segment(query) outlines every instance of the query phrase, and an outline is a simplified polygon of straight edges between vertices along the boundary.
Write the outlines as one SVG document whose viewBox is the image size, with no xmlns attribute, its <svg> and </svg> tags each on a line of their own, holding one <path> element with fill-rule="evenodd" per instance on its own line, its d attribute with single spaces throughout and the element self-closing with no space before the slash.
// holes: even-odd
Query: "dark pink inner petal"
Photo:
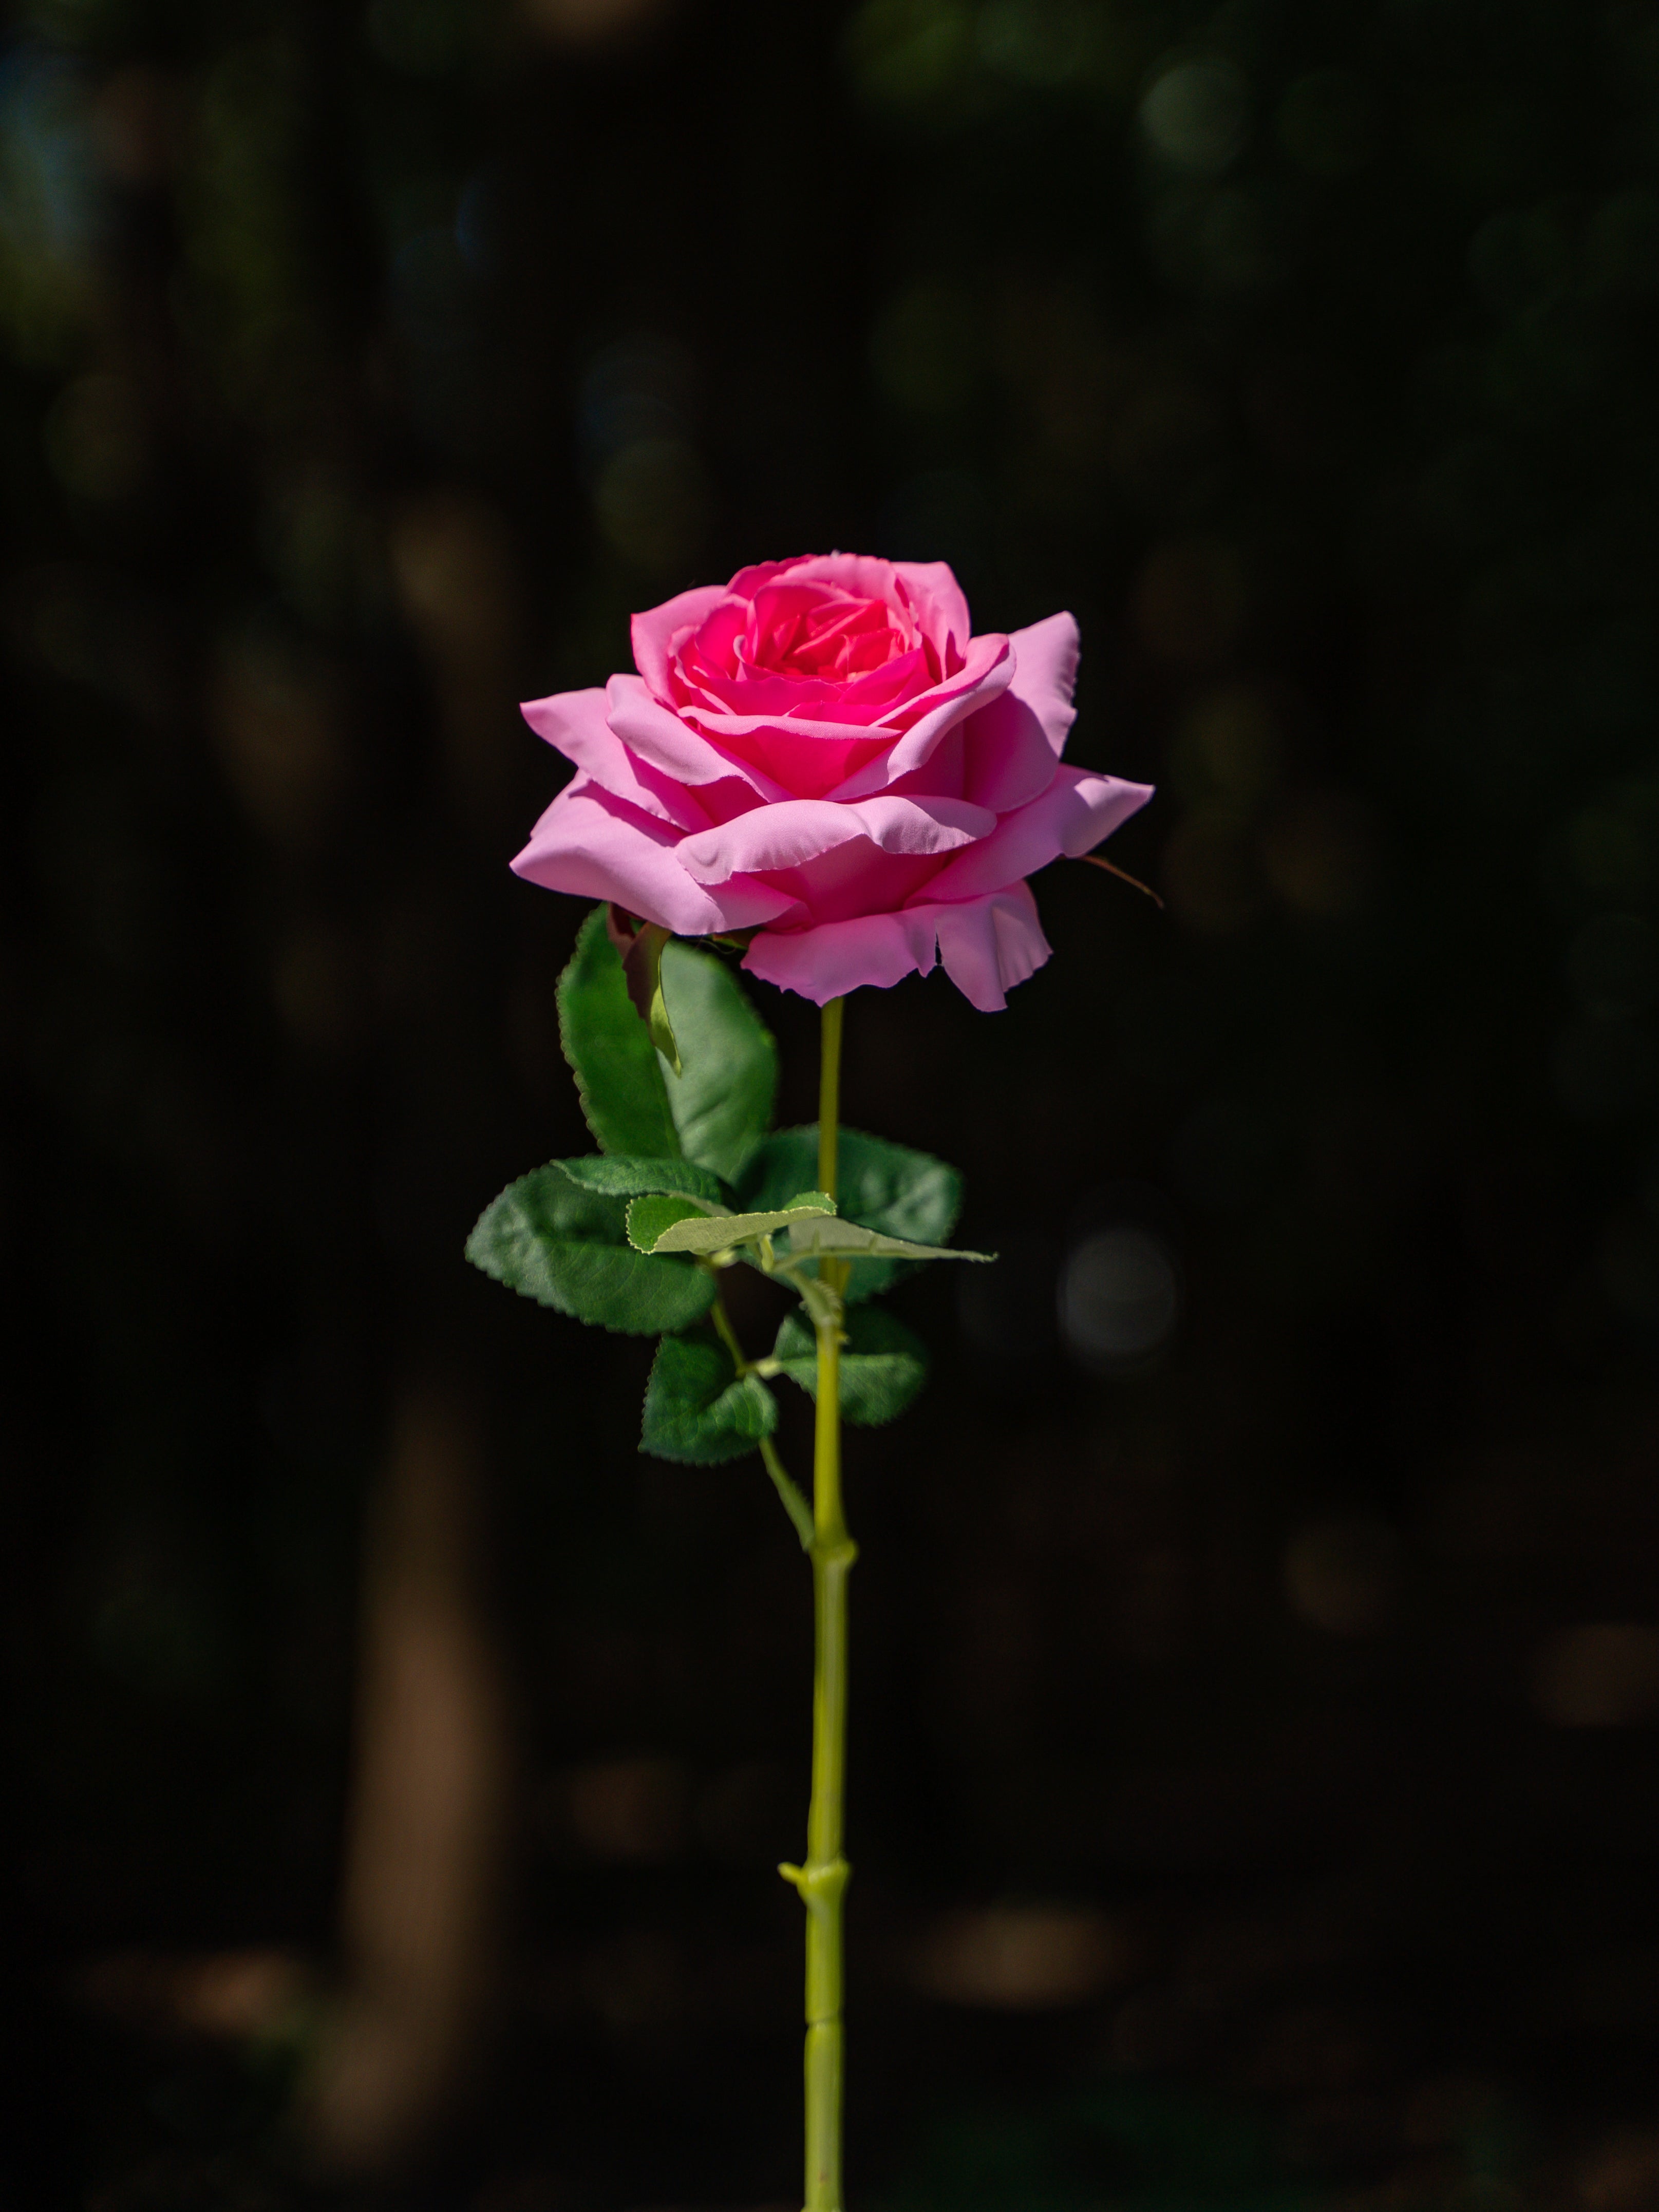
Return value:
<svg viewBox="0 0 1659 2212">
<path fill-rule="evenodd" d="M 800 797 L 821 797 L 861 772 L 878 775 L 880 757 L 896 740 L 975 682 L 970 640 L 957 641 L 948 617 L 953 599 L 926 570 L 901 572 L 885 561 L 832 554 L 744 570 L 722 592 L 689 592 L 635 623 L 653 670 L 650 686 L 663 707 L 713 744 Z M 954 772 L 944 789 L 959 791 L 962 777 Z"/>
<path fill-rule="evenodd" d="M 867 674 L 836 679 L 807 678 L 791 671 L 744 670 L 726 677 L 688 653 L 679 672 L 689 681 L 677 684 L 672 705 L 681 711 L 713 706 L 736 715 L 868 725 L 893 720 L 893 710 L 931 688 L 921 653 L 913 651 L 890 659 Z"/>
</svg>

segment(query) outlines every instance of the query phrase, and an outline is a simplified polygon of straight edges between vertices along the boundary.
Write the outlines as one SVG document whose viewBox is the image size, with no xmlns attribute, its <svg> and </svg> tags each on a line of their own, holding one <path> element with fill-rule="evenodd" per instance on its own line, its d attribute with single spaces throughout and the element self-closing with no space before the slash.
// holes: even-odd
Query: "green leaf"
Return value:
<svg viewBox="0 0 1659 2212">
<path fill-rule="evenodd" d="M 686 1219 L 702 1221 L 707 1218 L 705 1207 L 694 1200 L 679 1194 L 652 1194 L 636 1198 L 627 1206 L 626 1232 L 629 1243 L 637 1250 L 647 1254 L 654 1252 L 659 1241 L 668 1229 Z"/>
<path fill-rule="evenodd" d="M 930 1246 L 886 1236 L 857 1224 L 830 1217 L 812 1216 L 798 1219 L 791 1233 L 790 1257 L 870 1255 L 915 1261 L 957 1260 L 990 1263 L 997 1256 L 958 1248 Z"/>
<path fill-rule="evenodd" d="M 864 1306 L 848 1312 L 840 1362 L 840 1401 L 842 1416 L 850 1424 L 872 1425 L 888 1422 L 907 1409 L 925 1383 L 928 1370 L 928 1356 L 920 1339 L 902 1322 L 883 1309 Z M 816 1397 L 817 1370 L 815 1333 L 799 1312 L 791 1312 L 782 1322 L 773 1354 L 785 1374 Z"/>
<path fill-rule="evenodd" d="M 636 1158 L 659 1158 L 677 1157 L 683 1148 L 669 1103 L 663 1064 L 630 1000 L 620 957 L 606 933 L 605 907 L 594 908 L 582 927 L 573 957 L 559 980 L 557 996 L 562 1048 L 574 1073 L 585 1116 L 601 1152 Z"/>
<path fill-rule="evenodd" d="M 711 1172 L 684 1159 L 647 1159 L 596 1155 L 559 1163 L 568 1178 L 586 1189 L 625 1198 L 652 1193 L 673 1193 L 719 1206 L 730 1195 L 727 1188 Z"/>
<path fill-rule="evenodd" d="M 671 940 L 661 954 L 660 986 L 678 1042 L 681 1072 L 665 1076 L 665 1092 L 682 1150 L 686 1157 L 732 1182 L 770 1126 L 777 1085 L 777 1047 L 726 963 L 681 940 Z M 810 1174 L 790 1187 L 813 1180 Z"/>
<path fill-rule="evenodd" d="M 961 1177 L 956 1170 L 932 1156 L 845 1127 L 838 1140 L 839 1216 L 890 1237 L 927 1245 L 940 1246 L 955 1225 L 961 1203 Z M 779 1206 L 787 1194 L 817 1176 L 817 1128 L 816 1124 L 779 1131 L 766 1139 L 737 1182 L 738 1197 L 746 1207 Z M 851 1267 L 845 1297 L 850 1305 L 878 1295 L 908 1270 L 905 1261 L 890 1256 L 857 1259 Z"/>
<path fill-rule="evenodd" d="M 689 1326 L 706 1312 L 716 1291 L 713 1278 L 685 1260 L 642 1255 L 626 1241 L 626 1200 L 580 1188 L 554 1162 L 514 1182 L 484 1211 L 469 1238 L 465 1256 L 485 1273 L 523 1295 L 586 1322 L 629 1334 L 651 1334 Z"/>
<path fill-rule="evenodd" d="M 777 1407 L 771 1391 L 752 1373 L 738 1378 L 731 1353 L 711 1330 L 700 1329 L 691 1335 L 665 1334 L 653 1362 L 644 1404 L 641 1449 L 682 1463 L 713 1464 L 740 1457 L 755 1449 L 776 1428 Z"/>
<path fill-rule="evenodd" d="M 733 1249 L 798 1224 L 813 1223 L 827 1215 L 830 1203 L 817 1193 L 808 1194 L 814 1202 L 762 1212 L 708 1215 L 700 1210 L 694 1215 L 689 1208 L 663 1227 L 654 1241 L 644 1249 L 660 1253 L 688 1252 L 705 1256 Z M 679 1204 L 676 1200 L 641 1199 L 630 1211 L 630 1234 L 634 1230 L 633 1210 Z"/>
</svg>

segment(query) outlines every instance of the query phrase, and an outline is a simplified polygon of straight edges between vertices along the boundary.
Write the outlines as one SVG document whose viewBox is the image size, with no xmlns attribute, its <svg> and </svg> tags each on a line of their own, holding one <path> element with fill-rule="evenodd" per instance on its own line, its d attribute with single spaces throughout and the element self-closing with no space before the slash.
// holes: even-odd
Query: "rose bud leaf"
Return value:
<svg viewBox="0 0 1659 2212">
<path fill-rule="evenodd" d="M 770 1389 L 753 1373 L 738 1376 L 730 1351 L 706 1328 L 688 1334 L 666 1334 L 659 1346 L 645 1395 L 641 1450 L 681 1464 L 714 1464 L 747 1455 L 776 1429 L 777 1407 Z"/>
<path fill-rule="evenodd" d="M 921 1341 L 908 1326 L 884 1309 L 866 1305 L 848 1312 L 840 1360 L 840 1401 L 843 1419 L 855 1425 L 878 1425 L 895 1419 L 910 1405 L 927 1381 L 929 1358 Z M 792 1311 L 782 1322 L 772 1355 L 785 1375 L 816 1397 L 817 1368 L 814 1332 L 801 1314 Z"/>
<path fill-rule="evenodd" d="M 465 1255 L 484 1273 L 524 1296 L 585 1322 L 623 1333 L 648 1334 L 688 1327 L 706 1312 L 716 1291 L 713 1277 L 684 1260 L 647 1256 L 629 1246 L 626 1233 L 626 1200 L 582 1188 L 553 1162 L 513 1183 L 483 1212 L 468 1241 Z"/>
</svg>

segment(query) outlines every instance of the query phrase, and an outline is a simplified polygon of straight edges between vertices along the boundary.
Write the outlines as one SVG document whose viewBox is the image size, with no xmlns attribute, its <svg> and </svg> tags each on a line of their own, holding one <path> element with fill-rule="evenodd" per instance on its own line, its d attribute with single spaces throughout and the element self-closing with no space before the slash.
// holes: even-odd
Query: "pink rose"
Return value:
<svg viewBox="0 0 1659 2212">
<path fill-rule="evenodd" d="M 754 974 L 822 1004 L 862 985 L 890 986 L 939 959 L 975 1007 L 991 1011 L 1049 957 L 1026 877 L 1060 854 L 1085 854 L 1147 799 L 1151 787 L 1062 764 L 1079 645 L 1075 619 L 1062 612 L 1010 635 L 972 635 L 966 601 L 950 568 L 835 554 L 746 568 L 726 586 L 689 590 L 632 622 L 636 673 L 525 705 L 530 726 L 574 763 L 579 772 L 539 819 L 514 870 L 545 887 L 607 901 L 683 936 L 757 930 L 742 964 Z"/>
</svg>

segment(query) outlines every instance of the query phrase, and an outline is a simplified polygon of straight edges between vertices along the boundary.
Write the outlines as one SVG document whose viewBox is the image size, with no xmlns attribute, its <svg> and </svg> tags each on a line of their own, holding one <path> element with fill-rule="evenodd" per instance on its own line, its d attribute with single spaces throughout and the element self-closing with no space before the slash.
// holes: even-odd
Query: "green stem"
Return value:
<svg viewBox="0 0 1659 2212">
<path fill-rule="evenodd" d="M 811 1552 L 815 1533 L 811 1510 L 795 1483 L 788 1474 L 769 1438 L 762 1438 L 758 1446 L 766 1470 L 805 1551 Z M 713 1324 L 732 1358 L 738 1375 L 756 1371 L 758 1364 L 747 1360 L 720 1296 L 717 1293 L 710 1311 Z M 775 1372 L 775 1365 L 762 1370 Z"/>
<path fill-rule="evenodd" d="M 817 1322 L 812 1562 L 816 1636 L 811 1791 L 805 1865 L 781 1869 L 798 1889 L 807 1911 L 805 2075 L 805 2212 L 841 2212 L 842 2108 L 844 2062 L 842 1899 L 850 1869 L 842 1854 L 848 1698 L 848 1577 L 857 1554 L 844 1520 L 841 1491 L 839 1377 L 841 1331 L 839 1312 Z M 819 1133 L 819 1188 L 836 1195 L 842 1000 L 823 1007 Z M 845 1288 L 843 1263 L 821 1261 L 820 1274 L 836 1293 Z"/>
<path fill-rule="evenodd" d="M 822 1009 L 820 1090 L 818 1134 L 818 1188 L 832 1199 L 837 1195 L 840 1073 L 844 999 L 835 999 Z"/>
</svg>

